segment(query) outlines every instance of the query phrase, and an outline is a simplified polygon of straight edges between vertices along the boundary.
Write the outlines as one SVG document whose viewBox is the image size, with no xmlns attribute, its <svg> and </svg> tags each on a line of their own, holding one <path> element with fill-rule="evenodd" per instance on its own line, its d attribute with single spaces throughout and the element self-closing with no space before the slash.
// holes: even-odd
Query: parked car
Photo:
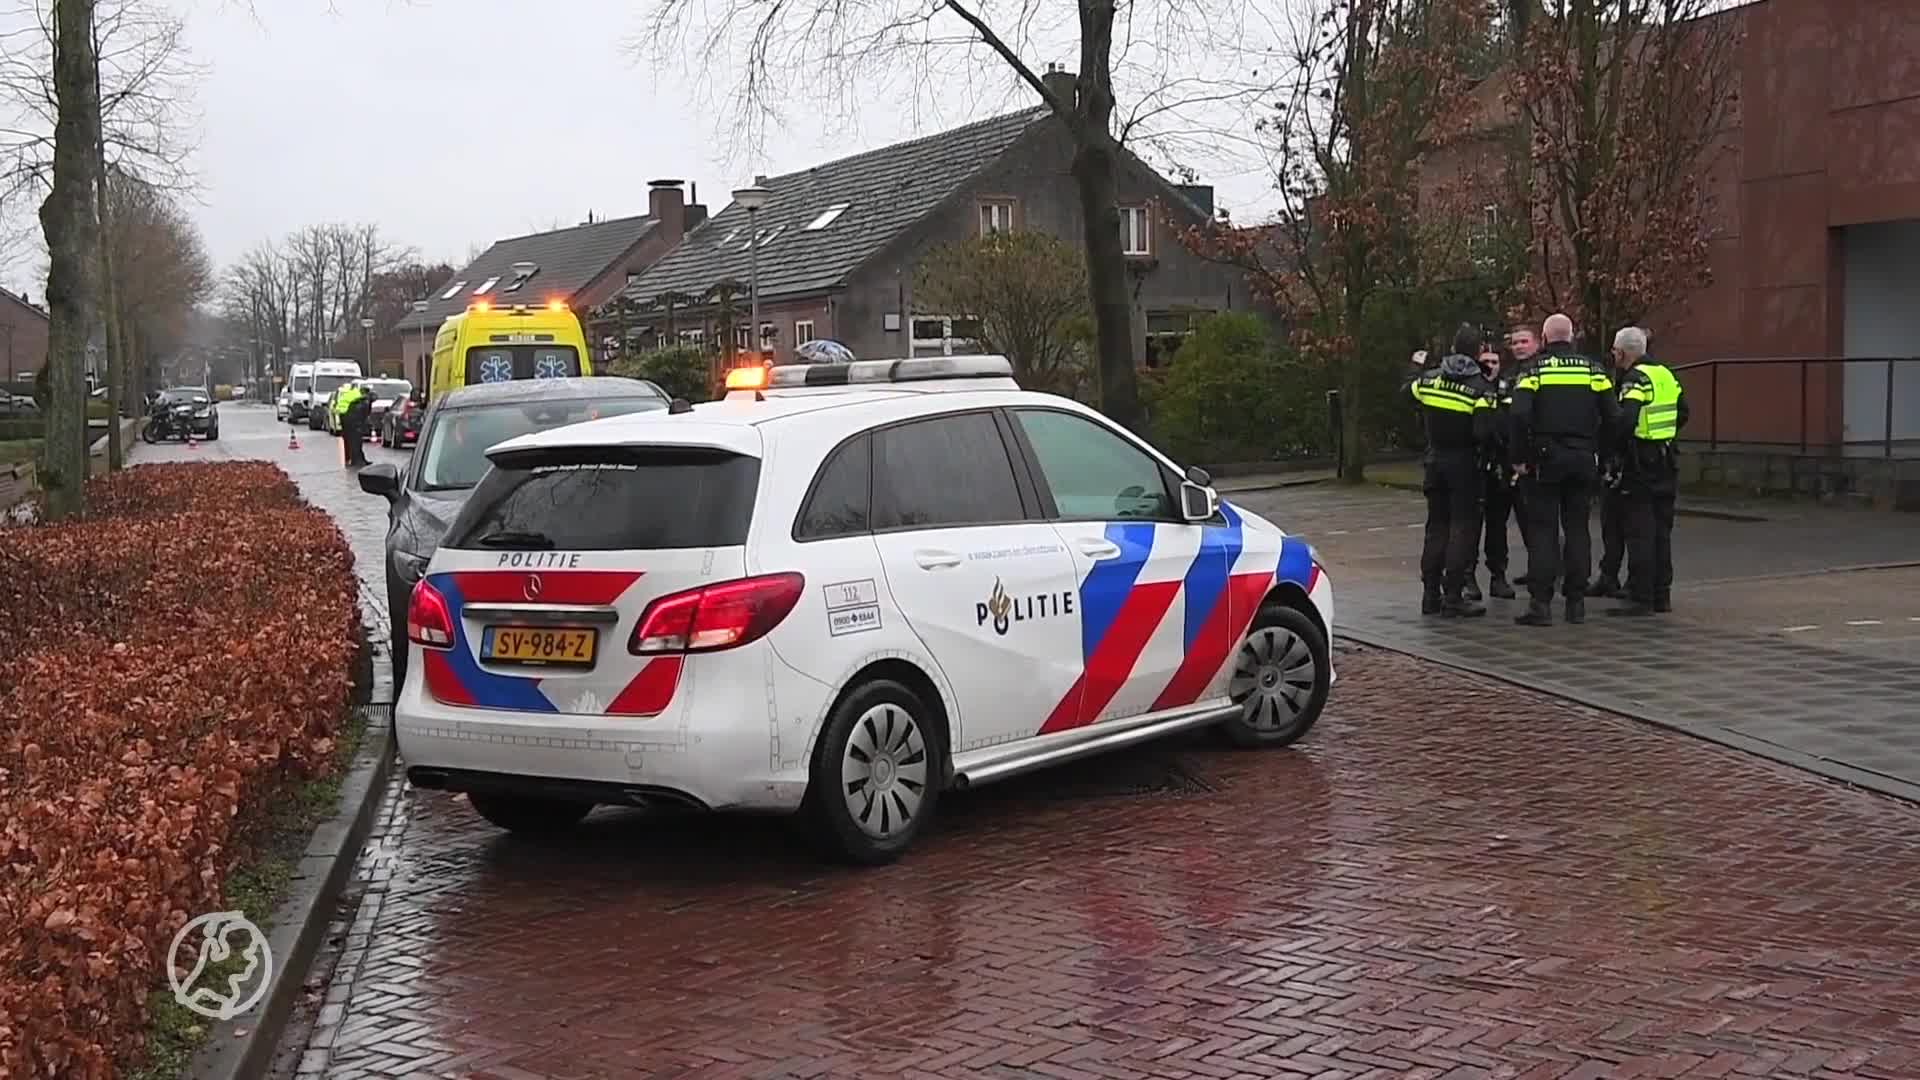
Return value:
<svg viewBox="0 0 1920 1080">
<path fill-rule="evenodd" d="M 412 383 L 403 379 L 370 378 L 361 380 L 361 385 L 367 389 L 372 399 L 369 421 L 369 435 L 384 435 L 386 415 L 396 403 L 407 401 L 412 392 Z"/>
<path fill-rule="evenodd" d="M 406 648 L 419 675 L 404 682 L 394 708 L 397 745 L 414 786 L 465 792 L 477 813 L 505 829 L 537 835 L 567 828 L 600 804 L 802 813 L 828 852 L 853 862 L 880 863 L 900 855 L 933 817 L 941 793 L 1205 726 L 1244 746 L 1287 747 L 1314 726 L 1332 686 L 1333 589 L 1311 547 L 1249 511 L 1221 501 L 1204 470 L 1180 468 L 1142 439 L 1075 401 L 1017 388 L 1005 357 L 936 357 L 737 370 L 730 400 L 525 434 L 486 451 L 493 464 L 448 530 L 406 605 Z"/>
<path fill-rule="evenodd" d="M 7 393 L 0 393 L 0 418 L 11 419 L 34 419 L 42 416 L 38 404 L 31 396 Z"/>
<path fill-rule="evenodd" d="M 416 388 L 386 412 L 381 433 L 382 444 L 392 447 L 403 447 L 417 444 L 426 409 L 424 389 Z"/>
<path fill-rule="evenodd" d="M 141 436 L 148 442 L 157 442 L 167 438 L 186 439 L 190 434 L 209 440 L 218 440 L 219 420 L 217 404 L 207 390 L 201 387 L 175 387 L 161 391 L 151 399 Z"/>
<path fill-rule="evenodd" d="M 362 374 L 358 363 L 350 360 L 322 359 L 312 365 L 311 387 L 308 406 L 305 410 L 305 418 L 311 430 L 321 430 L 331 413 L 327 401 L 339 388 L 347 383 L 361 378 Z"/>
<path fill-rule="evenodd" d="M 403 470 L 382 461 L 358 472 L 361 489 L 390 501 L 390 524 L 385 545 L 386 585 L 392 622 L 390 642 L 404 642 L 407 601 L 446 529 L 491 465 L 484 453 L 492 445 L 523 434 L 594 419 L 668 408 L 669 397 L 652 382 L 611 377 L 512 381 L 472 385 L 440 395 L 426 411 L 418 446 Z M 394 686 L 403 685 L 409 660 L 405 649 L 393 648 Z"/>
</svg>

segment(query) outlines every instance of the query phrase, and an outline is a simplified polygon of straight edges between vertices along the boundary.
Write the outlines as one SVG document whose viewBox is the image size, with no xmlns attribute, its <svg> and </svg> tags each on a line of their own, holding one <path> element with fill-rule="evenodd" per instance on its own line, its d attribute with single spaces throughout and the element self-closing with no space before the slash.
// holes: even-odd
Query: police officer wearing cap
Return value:
<svg viewBox="0 0 1920 1080">
<path fill-rule="evenodd" d="M 1606 368 L 1574 350 L 1574 326 L 1568 315 L 1556 313 L 1543 323 L 1544 350 L 1516 381 L 1512 397 L 1512 444 L 1526 493 L 1529 609 L 1515 618 L 1523 626 L 1551 626 L 1551 601 L 1557 584 L 1562 589 L 1568 622 L 1584 622 L 1587 579 L 1592 567 L 1590 523 L 1591 501 L 1599 480 L 1598 452 L 1618 423 L 1620 409 L 1613 380 Z"/>
<path fill-rule="evenodd" d="M 1612 352 L 1622 372 L 1620 434 L 1617 441 L 1629 574 L 1627 585 L 1629 604 L 1611 611 L 1612 615 L 1644 616 L 1671 611 L 1672 560 L 1671 543 L 1677 488 L 1676 437 L 1690 414 L 1683 389 L 1671 370 L 1646 358 L 1647 338 L 1644 330 L 1632 326 L 1618 331 Z"/>
<path fill-rule="evenodd" d="M 1622 463 L 1619 454 L 1620 447 L 1616 444 L 1603 447 L 1601 454 L 1602 487 L 1600 511 L 1602 550 L 1597 576 L 1587 589 L 1587 596 L 1614 598 L 1622 596 L 1620 573 L 1626 556 L 1626 498 L 1623 490 Z M 1612 373 L 1617 393 L 1624 388 L 1624 370 L 1620 364 L 1618 346 L 1613 351 Z"/>
<path fill-rule="evenodd" d="M 1421 563 L 1423 613 L 1456 617 L 1485 615 L 1484 605 L 1463 596 L 1479 535 L 1485 449 L 1492 433 L 1498 394 L 1480 368 L 1481 339 L 1477 328 L 1463 324 L 1455 334 L 1452 352 L 1411 379 L 1410 392 L 1420 408 L 1427 441 L 1423 487 L 1428 509 Z"/>
</svg>

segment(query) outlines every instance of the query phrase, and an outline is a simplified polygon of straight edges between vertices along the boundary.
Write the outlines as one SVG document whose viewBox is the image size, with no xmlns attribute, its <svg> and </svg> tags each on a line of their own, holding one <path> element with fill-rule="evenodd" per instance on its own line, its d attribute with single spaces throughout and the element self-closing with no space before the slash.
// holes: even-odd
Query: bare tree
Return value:
<svg viewBox="0 0 1920 1080">
<path fill-rule="evenodd" d="M 403 272 L 411 265 L 412 250 L 384 241 L 376 224 L 318 224 L 298 229 L 280 242 L 259 245 L 226 272 L 224 310 L 230 320 L 249 328 L 249 341 L 262 361 L 275 356 L 314 358 L 323 355 L 356 355 L 362 337 L 361 318 L 382 319 L 384 280 L 390 275 Z"/>
<path fill-rule="evenodd" d="M 697 72 L 726 72 L 735 80 L 725 120 L 749 148 L 796 109 L 823 106 L 844 116 L 906 72 L 916 81 L 916 97 L 952 98 L 981 87 L 984 71 L 1002 76 L 972 99 L 1020 92 L 1044 105 L 1065 126 L 1074 150 L 1071 166 L 1084 220 L 1088 288 L 1098 344 L 1101 405 L 1113 419 L 1136 428 L 1142 419 L 1133 363 L 1131 309 L 1117 203 L 1117 175 L 1125 139 L 1178 115 L 1183 107 L 1243 100 L 1258 88 L 1207 75 L 1211 58 L 1233 55 L 1228 35 L 1256 5 L 1199 0 L 1075 0 L 1073 18 L 1041 0 L 653 0 L 639 47 L 689 59 Z M 1072 81 L 1042 78 L 1041 56 L 1077 50 L 1078 62 Z M 1119 109 L 1122 93 L 1135 101 L 1130 111 Z"/>
<path fill-rule="evenodd" d="M 49 516 L 55 519 L 76 515 L 83 509 L 87 461 L 86 393 L 82 377 L 85 353 L 98 310 L 97 284 L 98 256 L 94 172 L 100 135 L 98 79 L 94 45 L 94 0 L 57 0 L 50 15 L 53 38 L 50 78 L 56 107 L 54 153 L 47 194 L 39 212 L 49 254 L 47 294 L 50 322 L 47 362 L 49 398 L 41 478 Z"/>
</svg>

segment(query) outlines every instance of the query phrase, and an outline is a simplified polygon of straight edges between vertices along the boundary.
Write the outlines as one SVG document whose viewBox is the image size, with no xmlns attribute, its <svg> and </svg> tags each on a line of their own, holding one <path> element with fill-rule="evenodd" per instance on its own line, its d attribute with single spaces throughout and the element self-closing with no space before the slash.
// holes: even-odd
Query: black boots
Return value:
<svg viewBox="0 0 1920 1080">
<path fill-rule="evenodd" d="M 1438 585 L 1423 585 L 1423 591 L 1421 609 L 1422 615 L 1436 615 L 1441 614 L 1443 607 L 1443 599 L 1441 590 Z"/>
<path fill-rule="evenodd" d="M 1648 617 L 1655 614 L 1655 608 L 1652 604 L 1637 600 L 1633 600 L 1626 604 L 1608 610 L 1607 615 L 1617 617 Z"/>
<path fill-rule="evenodd" d="M 1487 592 L 1491 597 L 1502 599 L 1515 599 L 1515 590 L 1507 581 L 1502 574 L 1492 572 Z"/>
<path fill-rule="evenodd" d="M 1653 607 L 1657 613 L 1671 613 L 1673 609 L 1670 590 L 1661 590 L 1656 595 Z"/>
<path fill-rule="evenodd" d="M 1618 581 L 1611 577 L 1604 575 L 1595 579 L 1586 589 L 1585 595 L 1589 597 L 1604 598 L 1616 598 L 1622 596 L 1622 590 Z"/>
<path fill-rule="evenodd" d="M 1442 606 L 1442 614 L 1448 617 L 1480 617 L 1486 613 L 1486 607 L 1476 598 L 1469 598 L 1462 589 L 1449 589 L 1443 597 Z"/>
<path fill-rule="evenodd" d="M 1565 608 L 1565 617 L 1567 622 L 1571 624 L 1583 624 L 1586 616 L 1585 597 L 1574 596 L 1567 598 Z"/>
<path fill-rule="evenodd" d="M 1515 623 L 1522 626 L 1544 627 L 1553 625 L 1553 621 L 1549 604 L 1542 600 L 1530 600 L 1527 611 L 1515 617 Z"/>
<path fill-rule="evenodd" d="M 1470 577 L 1462 589 L 1462 596 L 1468 601 L 1477 603 L 1482 600 L 1483 596 L 1474 579 Z"/>
</svg>

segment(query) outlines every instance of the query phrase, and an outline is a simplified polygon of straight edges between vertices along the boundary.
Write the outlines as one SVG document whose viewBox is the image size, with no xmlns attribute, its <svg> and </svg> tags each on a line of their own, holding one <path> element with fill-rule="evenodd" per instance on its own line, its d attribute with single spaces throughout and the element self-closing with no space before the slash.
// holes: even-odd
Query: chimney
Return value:
<svg viewBox="0 0 1920 1080">
<path fill-rule="evenodd" d="M 1048 89 L 1063 100 L 1069 108 L 1075 107 L 1077 98 L 1077 79 L 1074 73 L 1066 70 L 1058 65 L 1050 63 L 1042 76 L 1042 82 Z"/>
<path fill-rule="evenodd" d="M 688 227 L 685 194 L 682 188 L 683 181 L 676 179 L 662 179 L 649 182 L 649 215 L 655 219 L 658 227 L 665 233 L 669 246 L 678 243 Z"/>
</svg>

